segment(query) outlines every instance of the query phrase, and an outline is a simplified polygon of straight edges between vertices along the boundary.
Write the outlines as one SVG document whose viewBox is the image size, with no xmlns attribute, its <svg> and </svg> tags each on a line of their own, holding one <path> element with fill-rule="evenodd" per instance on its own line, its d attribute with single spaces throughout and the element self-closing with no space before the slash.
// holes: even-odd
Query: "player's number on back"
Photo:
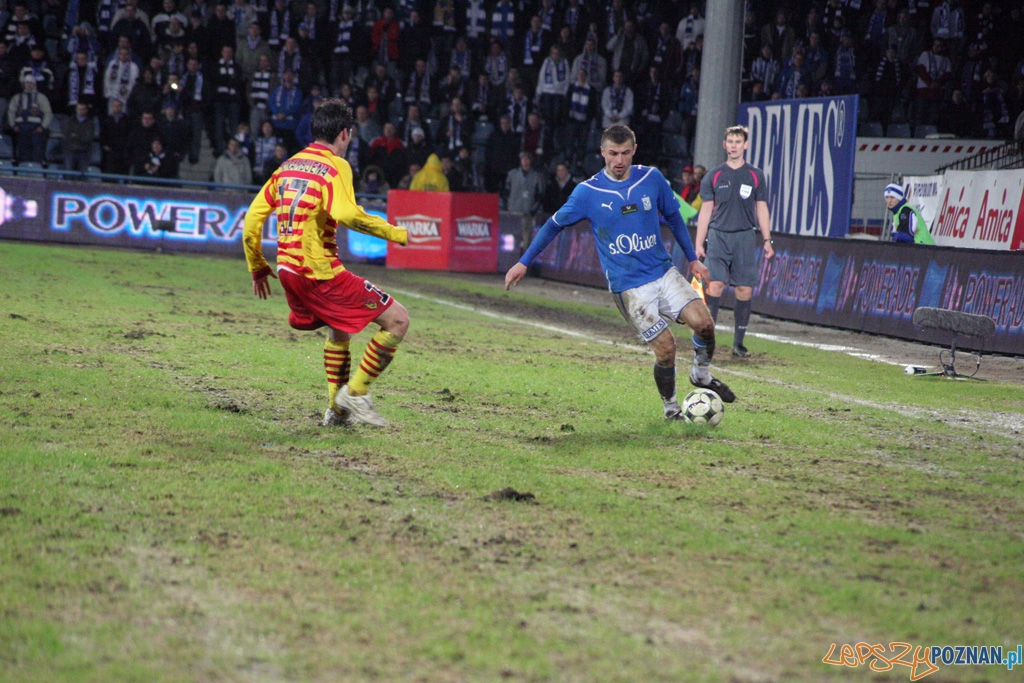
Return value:
<svg viewBox="0 0 1024 683">
<path fill-rule="evenodd" d="M 289 178 L 284 178 L 278 187 L 278 196 L 282 201 L 288 191 L 295 192 L 288 207 L 288 218 L 286 226 L 279 226 L 279 235 L 288 235 L 292 234 L 294 216 L 299 203 L 305 194 L 311 181 L 305 179 Z"/>
</svg>

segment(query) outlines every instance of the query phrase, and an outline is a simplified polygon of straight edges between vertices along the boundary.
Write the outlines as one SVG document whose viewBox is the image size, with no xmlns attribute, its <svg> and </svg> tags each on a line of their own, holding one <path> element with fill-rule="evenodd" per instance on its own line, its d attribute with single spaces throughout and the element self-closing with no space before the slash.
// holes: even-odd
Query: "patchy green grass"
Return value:
<svg viewBox="0 0 1024 683">
<path fill-rule="evenodd" d="M 1003 424 L 960 421 L 957 406 L 1011 420 L 1024 411 L 1024 390 L 1014 385 L 886 380 L 865 360 L 765 342 L 757 363 L 723 362 L 723 375 L 740 396 L 716 430 L 664 423 L 651 377 L 651 357 L 632 347 L 605 344 L 400 294 L 413 316 L 412 330 L 387 374 L 374 387 L 377 406 L 394 424 L 386 429 L 325 430 L 317 425 L 326 404 L 320 334 L 290 331 L 280 289 L 269 303 L 255 300 L 240 260 L 0 243 L 6 285 L 0 295 L 0 425 L 0 680 L 20 681 L 877 681 L 910 679 L 906 668 L 882 673 L 821 663 L 832 643 L 1018 645 L 1024 633 L 1022 439 Z M 446 276 L 355 267 L 387 289 L 415 291 L 626 341 L 629 330 L 603 307 L 549 302 Z M 943 667 L 927 681 L 1009 681 L 1018 678 L 1003 667 Z M 508 486 L 534 498 L 497 501 L 488 494 Z"/>
</svg>

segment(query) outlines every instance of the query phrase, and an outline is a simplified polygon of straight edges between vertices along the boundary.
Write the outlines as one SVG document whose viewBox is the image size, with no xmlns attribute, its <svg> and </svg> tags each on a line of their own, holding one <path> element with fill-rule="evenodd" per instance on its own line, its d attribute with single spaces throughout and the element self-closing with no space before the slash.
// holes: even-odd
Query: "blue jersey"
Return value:
<svg viewBox="0 0 1024 683">
<path fill-rule="evenodd" d="M 691 240 L 679 212 L 679 204 L 668 182 L 657 168 L 633 165 L 627 180 L 615 181 L 602 170 L 576 187 L 565 203 L 544 225 L 519 262 L 527 266 L 565 227 L 588 218 L 594 234 L 600 260 L 611 292 L 620 292 L 649 283 L 662 277 L 673 265 L 661 237 L 661 221 L 667 222 L 689 261 L 695 261 L 696 257 Z"/>
</svg>

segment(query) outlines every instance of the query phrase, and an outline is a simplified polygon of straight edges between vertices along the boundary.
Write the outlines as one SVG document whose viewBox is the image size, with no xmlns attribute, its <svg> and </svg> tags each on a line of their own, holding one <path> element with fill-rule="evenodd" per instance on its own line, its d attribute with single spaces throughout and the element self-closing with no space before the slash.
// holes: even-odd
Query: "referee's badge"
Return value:
<svg viewBox="0 0 1024 683">
<path fill-rule="evenodd" d="M 742 199 L 749 198 L 753 189 L 752 186 L 745 184 L 741 184 L 739 193 Z"/>
<path fill-rule="evenodd" d="M 643 206 L 645 211 L 651 210 L 652 206 L 651 199 L 647 196 L 643 196 L 642 199 Z"/>
</svg>

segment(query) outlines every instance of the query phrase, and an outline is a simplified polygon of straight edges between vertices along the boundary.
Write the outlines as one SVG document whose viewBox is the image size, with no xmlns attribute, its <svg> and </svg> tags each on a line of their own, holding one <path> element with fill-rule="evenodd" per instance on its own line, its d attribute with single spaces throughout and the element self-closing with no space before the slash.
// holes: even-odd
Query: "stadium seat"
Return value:
<svg viewBox="0 0 1024 683">
<path fill-rule="evenodd" d="M 883 137 L 884 133 L 882 125 L 880 122 L 870 121 L 859 124 L 858 135 L 864 137 Z"/>
<path fill-rule="evenodd" d="M 585 176 L 588 177 L 592 176 L 600 171 L 604 166 L 604 162 L 602 157 L 592 154 L 588 154 L 583 161 L 583 171 Z"/>
<path fill-rule="evenodd" d="M 46 177 L 43 172 L 44 166 L 37 162 L 21 162 L 16 168 L 16 174 L 20 176 L 33 177 Z"/>
<path fill-rule="evenodd" d="M 12 176 L 14 173 L 14 166 L 12 161 L 8 159 L 0 159 L 0 176 Z"/>
<path fill-rule="evenodd" d="M 45 156 L 48 163 L 59 163 L 63 162 L 63 147 L 61 138 L 50 138 L 47 142 L 46 152 Z"/>
<path fill-rule="evenodd" d="M 102 182 L 102 179 L 97 176 L 101 173 L 101 169 L 97 166 L 91 165 L 86 168 L 86 173 L 92 176 L 85 179 L 90 182 Z"/>
<path fill-rule="evenodd" d="M 477 123 L 472 139 L 472 144 L 477 147 L 483 146 L 487 145 L 490 136 L 494 129 L 494 125 L 493 123 L 481 121 Z"/>
<path fill-rule="evenodd" d="M 916 126 L 914 133 L 914 138 L 926 138 L 930 135 L 935 135 L 938 133 L 937 126 L 924 124 Z"/>
<path fill-rule="evenodd" d="M 886 132 L 886 137 L 897 138 L 907 138 L 911 137 L 911 132 L 910 125 L 906 123 L 890 123 Z"/>
<path fill-rule="evenodd" d="M 428 127 L 430 132 L 431 140 L 438 141 L 441 127 L 441 122 L 439 119 L 431 118 L 424 118 L 424 122 Z"/>
<path fill-rule="evenodd" d="M 13 141 L 8 135 L 0 135 L 0 159 L 13 159 L 14 153 Z"/>
<path fill-rule="evenodd" d="M 682 132 L 682 118 L 679 112 L 673 110 L 667 116 L 663 124 L 663 132 L 666 133 L 677 134 Z"/>
</svg>

